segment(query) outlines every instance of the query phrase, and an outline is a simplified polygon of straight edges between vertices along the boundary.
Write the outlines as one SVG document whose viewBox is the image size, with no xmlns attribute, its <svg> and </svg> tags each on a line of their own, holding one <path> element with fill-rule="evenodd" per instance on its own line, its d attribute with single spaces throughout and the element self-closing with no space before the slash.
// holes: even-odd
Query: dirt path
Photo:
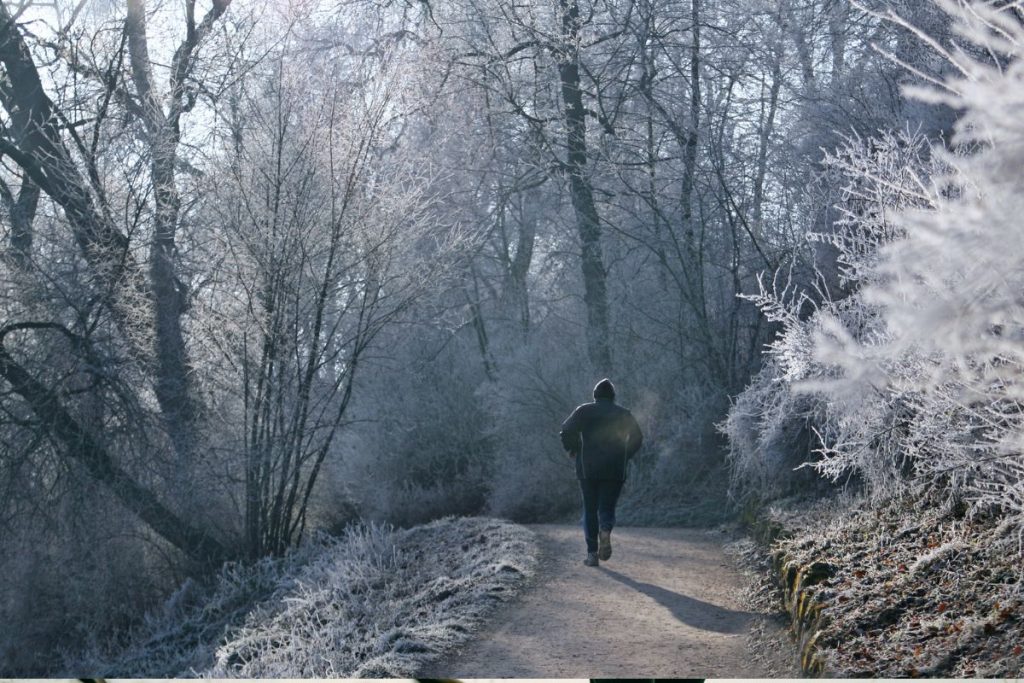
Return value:
<svg viewBox="0 0 1024 683">
<path fill-rule="evenodd" d="M 419 676 L 435 678 L 534 677 L 581 678 L 604 677 L 766 677 L 747 649 L 746 634 L 754 615 L 743 610 L 740 599 L 741 581 L 715 535 L 701 530 L 626 528 L 613 532 L 613 557 L 596 569 L 583 566 L 582 532 L 576 526 L 544 525 L 531 527 L 538 533 L 541 555 L 536 577 L 519 599 L 501 609 L 480 634 L 452 656 L 427 667 Z"/>
</svg>

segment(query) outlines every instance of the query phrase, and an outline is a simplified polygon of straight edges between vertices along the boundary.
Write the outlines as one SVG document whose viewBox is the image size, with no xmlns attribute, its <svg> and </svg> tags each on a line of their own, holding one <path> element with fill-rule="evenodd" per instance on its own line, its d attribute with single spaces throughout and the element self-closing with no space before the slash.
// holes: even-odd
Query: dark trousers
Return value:
<svg viewBox="0 0 1024 683">
<path fill-rule="evenodd" d="M 615 508 L 624 483 L 620 480 L 586 479 L 579 479 L 583 504 L 583 516 L 582 521 L 588 553 L 598 551 L 598 530 L 611 531 L 615 523 Z"/>
</svg>

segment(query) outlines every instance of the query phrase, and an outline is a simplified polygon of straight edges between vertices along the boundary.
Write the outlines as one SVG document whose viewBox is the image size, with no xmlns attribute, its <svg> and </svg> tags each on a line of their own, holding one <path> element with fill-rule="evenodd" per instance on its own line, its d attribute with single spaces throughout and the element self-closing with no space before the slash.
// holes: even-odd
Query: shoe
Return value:
<svg viewBox="0 0 1024 683">
<path fill-rule="evenodd" d="M 587 556 L 584 562 L 585 565 L 591 567 L 595 567 L 599 566 L 598 554 L 592 552 L 587 554 Z"/>
<path fill-rule="evenodd" d="M 610 537 L 610 530 L 601 530 L 599 533 L 599 543 L 598 556 L 601 561 L 608 560 L 612 554 L 612 547 Z"/>
</svg>

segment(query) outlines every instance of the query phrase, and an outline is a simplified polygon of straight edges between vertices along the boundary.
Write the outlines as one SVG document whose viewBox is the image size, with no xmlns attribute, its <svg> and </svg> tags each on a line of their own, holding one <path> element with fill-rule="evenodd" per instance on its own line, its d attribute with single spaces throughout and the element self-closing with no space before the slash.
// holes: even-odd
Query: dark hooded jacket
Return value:
<svg viewBox="0 0 1024 683">
<path fill-rule="evenodd" d="M 629 461 L 640 448 L 643 438 L 639 426 L 630 411 L 615 404 L 612 397 L 599 397 L 593 402 L 580 405 L 562 424 L 560 435 L 563 447 L 575 456 L 576 475 L 580 479 L 625 480 Z"/>
</svg>

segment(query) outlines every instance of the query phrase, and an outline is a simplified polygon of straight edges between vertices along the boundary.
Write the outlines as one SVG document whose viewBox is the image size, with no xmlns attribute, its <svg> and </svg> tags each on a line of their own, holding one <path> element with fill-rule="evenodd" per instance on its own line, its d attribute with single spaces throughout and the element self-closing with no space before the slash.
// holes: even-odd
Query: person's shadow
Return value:
<svg viewBox="0 0 1024 683">
<path fill-rule="evenodd" d="M 606 574 L 636 591 L 652 598 L 667 608 L 678 621 L 694 628 L 726 634 L 738 634 L 746 631 L 749 620 L 756 615 L 749 612 L 731 610 L 656 586 L 648 583 L 637 581 L 616 571 L 601 567 Z"/>
</svg>

